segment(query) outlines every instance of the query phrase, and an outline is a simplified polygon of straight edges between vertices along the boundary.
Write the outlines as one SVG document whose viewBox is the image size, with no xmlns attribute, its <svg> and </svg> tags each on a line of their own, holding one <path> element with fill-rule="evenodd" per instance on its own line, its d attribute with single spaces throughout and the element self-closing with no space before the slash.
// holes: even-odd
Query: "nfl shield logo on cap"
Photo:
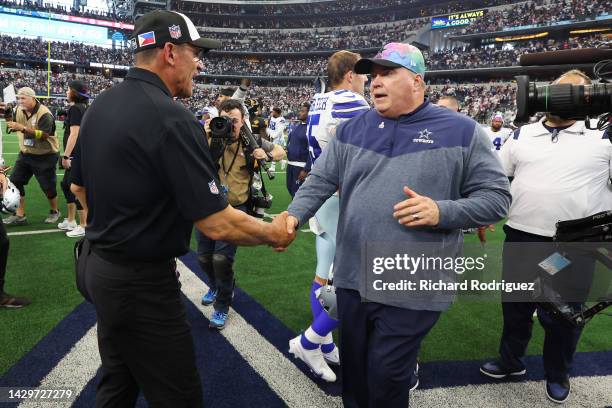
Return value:
<svg viewBox="0 0 612 408">
<path fill-rule="evenodd" d="M 211 193 L 217 195 L 219 194 L 219 191 L 214 180 L 210 182 L 209 181 L 208 185 Z"/>
<path fill-rule="evenodd" d="M 169 31 L 171 38 L 175 39 L 179 39 L 182 35 L 181 30 L 179 25 L 173 25 L 169 27 Z"/>
</svg>

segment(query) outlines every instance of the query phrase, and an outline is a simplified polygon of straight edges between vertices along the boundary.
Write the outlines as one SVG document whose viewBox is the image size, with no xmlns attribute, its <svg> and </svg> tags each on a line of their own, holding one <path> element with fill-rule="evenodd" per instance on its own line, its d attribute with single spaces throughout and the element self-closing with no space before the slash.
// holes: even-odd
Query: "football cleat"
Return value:
<svg viewBox="0 0 612 408">
<path fill-rule="evenodd" d="M 289 341 L 289 353 L 293 354 L 295 358 L 298 358 L 304 362 L 316 376 L 328 382 L 336 382 L 336 375 L 328 366 L 319 347 L 315 349 L 311 350 L 304 349 L 300 341 L 301 335 L 299 335 Z"/>
</svg>

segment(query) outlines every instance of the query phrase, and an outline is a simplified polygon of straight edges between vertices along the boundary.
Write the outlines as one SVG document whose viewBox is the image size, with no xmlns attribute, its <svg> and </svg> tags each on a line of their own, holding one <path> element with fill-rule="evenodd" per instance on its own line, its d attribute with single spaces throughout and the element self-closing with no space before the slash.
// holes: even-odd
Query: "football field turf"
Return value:
<svg viewBox="0 0 612 408">
<path fill-rule="evenodd" d="M 67 237 L 61 232 L 23 234 L 27 232 L 53 231 L 57 226 L 42 223 L 48 212 L 48 205 L 36 181 L 32 179 L 27 187 L 26 214 L 30 223 L 26 226 L 8 226 L 11 247 L 9 254 L 6 290 L 10 293 L 26 296 L 34 302 L 29 307 L 18 310 L 0 309 L 0 377 L 84 300 L 75 289 L 72 250 L 75 240 Z M 294 332 L 299 332 L 308 326 L 311 317 L 308 300 L 310 284 L 313 278 L 315 265 L 314 234 L 300 231 L 296 240 L 286 252 L 278 254 L 267 247 L 239 248 L 235 265 L 237 285 Z M 459 301 L 446 313 L 425 340 L 420 355 L 421 361 L 458 360 L 478 360 L 496 355 L 501 328 L 501 308 L 498 302 Z M 610 315 L 597 315 L 587 326 L 579 344 L 579 351 L 595 351 L 612 350 L 612 321 Z M 274 197 L 270 214 L 278 213 L 287 207 L 290 199 L 285 187 L 285 173 L 277 173 L 275 181 L 266 181 L 267 188 Z M 4 122 L 0 122 L 4 135 L 4 159 L 11 165 L 17 156 L 18 148 L 16 135 L 6 135 Z M 499 224 L 487 243 L 489 258 L 499 260 L 499 244 L 504 237 Z M 534 337 L 530 344 L 529 354 L 541 354 L 543 338 L 539 324 L 534 324 Z M 58 190 L 61 212 L 65 215 L 65 203 L 59 185 L 62 176 L 58 176 Z M 468 235 L 465 242 L 475 242 L 476 236 Z M 58 137 L 63 132 L 62 125 L 58 123 Z"/>
</svg>

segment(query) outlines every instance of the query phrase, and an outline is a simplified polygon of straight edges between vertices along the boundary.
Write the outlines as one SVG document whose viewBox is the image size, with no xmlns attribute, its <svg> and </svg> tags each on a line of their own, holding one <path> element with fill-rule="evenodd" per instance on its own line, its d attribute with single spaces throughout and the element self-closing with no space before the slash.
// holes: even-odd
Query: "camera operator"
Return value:
<svg viewBox="0 0 612 408">
<path fill-rule="evenodd" d="M 247 153 L 240 134 L 246 119 L 242 103 L 235 99 L 230 99 L 221 103 L 219 107 L 220 117 L 225 117 L 231 120 L 232 124 L 231 139 L 224 144 L 218 160 L 218 172 L 221 183 L 221 188 L 226 192 L 229 203 L 236 209 L 247 212 L 251 193 L 251 186 L 255 169 L 255 159 L 274 160 L 280 160 L 284 155 L 283 147 L 261 140 L 261 148 L 256 148 L 250 158 Z M 234 282 L 233 262 L 237 248 L 234 244 L 223 241 L 215 241 L 196 230 L 196 236 L 198 244 L 198 258 L 201 268 L 207 275 L 209 279 L 210 289 L 202 298 L 202 304 L 207 305 L 214 304 L 215 311 L 208 327 L 219 329 L 224 329 L 233 296 Z"/>
<path fill-rule="evenodd" d="M 599 130 L 587 130 L 584 121 L 568 120 L 548 113 L 540 122 L 526 125 L 516 130 L 501 149 L 501 158 L 507 176 L 513 177 L 511 187 L 512 201 L 507 222 L 504 228 L 506 235 L 503 256 L 503 280 L 511 281 L 532 282 L 541 274 L 537 265 L 551 254 L 553 246 L 544 244 L 552 242 L 557 221 L 576 219 L 605 210 L 612 210 L 612 192 L 610 185 L 612 146 Z M 546 379 L 546 394 L 549 399 L 558 403 L 565 402 L 570 394 L 569 372 L 581 331 L 555 319 L 537 304 L 527 300 L 519 303 L 503 302 L 503 330 L 500 347 L 500 359 L 482 364 L 481 373 L 498 379 L 523 375 L 527 372 L 523 361 L 532 332 L 533 314 L 535 310 L 545 332 L 543 356 Z M 559 279 L 569 275 L 579 277 L 578 281 L 565 288 L 577 298 L 586 298 L 593 278 L 594 260 L 571 252 L 567 255 L 571 263 L 571 268 L 564 269 Z M 560 76 L 553 84 L 588 85 L 591 79 L 579 70 L 571 70 Z M 570 303 L 577 307 L 581 303 Z"/>
</svg>

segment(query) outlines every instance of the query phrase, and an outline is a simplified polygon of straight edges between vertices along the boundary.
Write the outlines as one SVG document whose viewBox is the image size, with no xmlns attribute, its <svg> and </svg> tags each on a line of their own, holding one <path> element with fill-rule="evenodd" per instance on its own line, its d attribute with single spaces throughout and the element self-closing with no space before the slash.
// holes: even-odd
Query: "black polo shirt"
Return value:
<svg viewBox="0 0 612 408">
<path fill-rule="evenodd" d="M 70 126 L 80 126 L 85 112 L 87 107 L 85 104 L 77 103 L 70 106 L 67 113 L 64 124 L 63 148 L 65 152 L 66 147 L 70 134 Z"/>
<path fill-rule="evenodd" d="M 203 129 L 193 114 L 180 103 L 173 100 L 166 86 L 156 74 L 140 68 L 131 68 L 123 82 L 102 93 L 91 105 L 83 119 L 77 144 L 77 163 L 73 165 L 73 183 L 85 187 L 89 209 L 86 236 L 99 252 L 113 255 L 112 259 L 131 261 L 164 261 L 188 252 L 193 223 L 225 208 L 228 204 L 222 192 Z"/>
</svg>

